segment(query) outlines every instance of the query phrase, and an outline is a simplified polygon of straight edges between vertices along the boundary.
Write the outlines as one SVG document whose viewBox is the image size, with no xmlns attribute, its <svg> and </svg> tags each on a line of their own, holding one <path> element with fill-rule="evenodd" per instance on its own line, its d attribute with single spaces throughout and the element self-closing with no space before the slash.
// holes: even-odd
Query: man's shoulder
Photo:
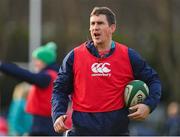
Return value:
<svg viewBox="0 0 180 137">
<path fill-rule="evenodd" d="M 87 45 L 88 43 L 89 42 L 84 42 L 80 44 L 73 49 L 73 50 L 77 50 Z"/>
<path fill-rule="evenodd" d="M 116 47 L 120 47 L 118 48 L 128 53 L 128 56 L 131 58 L 129 59 L 135 60 L 141 58 L 140 54 L 134 49 L 129 47 L 125 44 L 121 43 L 115 41 Z"/>
<path fill-rule="evenodd" d="M 120 51 L 124 53 L 128 53 L 129 48 L 124 44 L 118 42 L 114 42 L 115 44 L 115 48 Z"/>
<path fill-rule="evenodd" d="M 128 47 L 127 45 L 116 41 L 114 41 L 115 44 L 119 46 Z"/>
<path fill-rule="evenodd" d="M 73 49 L 74 52 L 77 52 L 84 51 L 87 47 L 89 43 L 87 41 L 85 42 L 84 42 L 80 44 Z"/>
</svg>

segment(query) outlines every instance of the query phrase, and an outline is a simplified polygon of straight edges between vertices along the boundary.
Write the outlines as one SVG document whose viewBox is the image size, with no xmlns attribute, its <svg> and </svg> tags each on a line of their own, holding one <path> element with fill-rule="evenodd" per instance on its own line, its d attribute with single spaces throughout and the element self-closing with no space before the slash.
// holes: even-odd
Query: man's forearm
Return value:
<svg viewBox="0 0 180 137">
<path fill-rule="evenodd" d="M 69 99 L 68 95 L 62 92 L 59 92 L 59 93 L 54 90 L 52 96 L 52 114 L 53 124 L 57 118 L 62 115 L 66 114 L 68 106 L 69 100 Z"/>
</svg>

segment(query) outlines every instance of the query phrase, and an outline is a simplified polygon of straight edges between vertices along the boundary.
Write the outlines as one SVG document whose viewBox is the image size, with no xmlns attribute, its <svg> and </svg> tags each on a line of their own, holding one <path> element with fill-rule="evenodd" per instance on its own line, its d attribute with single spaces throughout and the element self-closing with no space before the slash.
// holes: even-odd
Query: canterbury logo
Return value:
<svg viewBox="0 0 180 137">
<path fill-rule="evenodd" d="M 92 72 L 93 72 L 95 73 L 91 75 L 94 76 L 109 76 L 112 75 L 108 73 L 112 70 L 108 67 L 110 67 L 110 64 L 108 63 L 95 63 L 93 64 L 92 64 L 91 68 Z"/>
<path fill-rule="evenodd" d="M 106 67 L 111 65 L 108 63 L 94 63 L 91 67 L 92 71 L 95 73 L 107 73 L 111 71 L 111 70 Z"/>
</svg>

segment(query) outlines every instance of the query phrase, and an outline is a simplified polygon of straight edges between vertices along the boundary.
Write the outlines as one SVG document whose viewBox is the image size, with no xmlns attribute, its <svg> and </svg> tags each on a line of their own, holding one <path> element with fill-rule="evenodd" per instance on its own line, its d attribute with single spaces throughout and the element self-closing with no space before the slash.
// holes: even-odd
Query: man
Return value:
<svg viewBox="0 0 180 137">
<path fill-rule="evenodd" d="M 90 18 L 90 30 L 92 41 L 85 42 L 71 51 L 65 58 L 62 65 L 59 70 L 58 77 L 55 82 L 52 98 L 52 115 L 54 123 L 54 128 L 56 132 L 64 132 L 69 129 L 65 126 L 66 112 L 69 99 L 68 97 L 71 93 L 73 106 L 73 113 L 72 117 L 73 125 L 73 129 L 67 133 L 70 135 L 129 135 L 128 128 L 129 118 L 136 120 L 143 120 L 153 111 L 159 101 L 161 93 L 161 88 L 160 81 L 156 72 L 141 58 L 139 54 L 132 49 L 128 48 L 125 46 L 116 42 L 112 41 L 112 35 L 116 28 L 116 22 L 115 15 L 108 7 L 95 7 L 91 13 Z M 123 97 L 125 86 L 134 79 L 142 80 L 148 84 L 150 91 L 149 97 L 141 104 L 136 105 L 130 108 L 134 113 L 129 114 L 128 108 L 125 108 Z"/>
<path fill-rule="evenodd" d="M 29 83 L 33 85 L 32 86 L 30 90 L 27 98 L 26 111 L 27 112 L 33 116 L 32 125 L 31 129 L 30 130 L 30 134 L 31 136 L 36 135 L 41 135 L 39 136 L 48 135 L 57 135 L 54 130 L 53 128 L 53 124 L 51 116 L 51 103 L 50 103 L 52 92 L 53 85 L 53 81 L 56 79 L 57 73 L 57 65 L 55 64 L 56 60 L 56 44 L 53 42 L 49 42 L 49 43 L 34 50 L 32 54 L 33 58 L 34 67 L 35 73 L 31 72 L 16 65 L 11 63 L 1 62 L 0 63 L 0 71 L 13 77 Z"/>
</svg>

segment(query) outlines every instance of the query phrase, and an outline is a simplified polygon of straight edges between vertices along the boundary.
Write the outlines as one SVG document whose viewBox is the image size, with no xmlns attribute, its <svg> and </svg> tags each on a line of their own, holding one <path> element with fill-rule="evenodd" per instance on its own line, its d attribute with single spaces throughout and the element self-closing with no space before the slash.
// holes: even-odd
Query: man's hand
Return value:
<svg viewBox="0 0 180 137">
<path fill-rule="evenodd" d="M 65 121 L 67 117 L 67 115 L 63 115 L 58 118 L 56 120 L 54 124 L 54 130 L 59 133 L 62 133 L 66 131 L 67 130 L 69 129 L 65 126 Z"/>
<path fill-rule="evenodd" d="M 143 104 L 138 104 L 136 105 L 131 107 L 128 109 L 134 113 L 129 114 L 128 117 L 133 120 L 145 120 L 148 116 L 150 112 L 150 109 L 147 105 Z"/>
</svg>

